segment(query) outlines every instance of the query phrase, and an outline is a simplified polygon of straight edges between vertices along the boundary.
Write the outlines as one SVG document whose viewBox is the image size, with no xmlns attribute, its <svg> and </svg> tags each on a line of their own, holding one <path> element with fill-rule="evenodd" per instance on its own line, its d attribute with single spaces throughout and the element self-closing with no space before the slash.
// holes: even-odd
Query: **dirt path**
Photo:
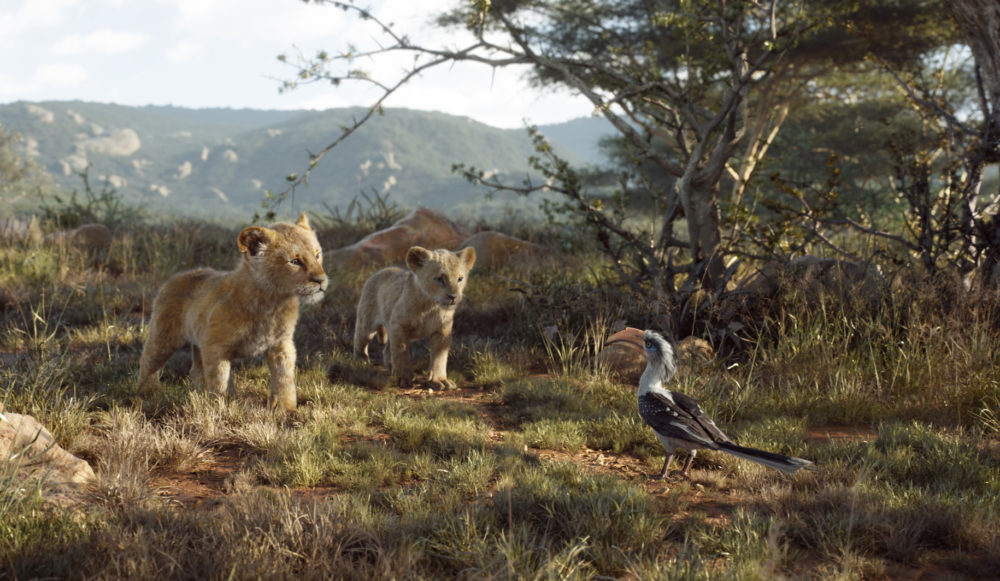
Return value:
<svg viewBox="0 0 1000 581">
<path fill-rule="evenodd" d="M 594 473 L 608 474 L 642 487 L 648 493 L 670 503 L 674 510 L 681 509 L 677 518 L 683 518 L 694 512 L 702 513 L 708 521 L 724 525 L 733 508 L 747 500 L 747 496 L 718 485 L 718 480 L 701 480 L 696 469 L 690 478 L 682 481 L 678 476 L 666 482 L 653 478 L 659 470 L 632 456 L 612 454 L 606 451 L 586 449 L 572 453 L 554 450 L 529 448 L 525 451 L 543 461 L 570 462 Z M 207 459 L 190 471 L 157 473 L 151 480 L 151 487 L 162 497 L 189 506 L 213 506 L 228 494 L 232 477 L 246 468 L 254 453 L 234 446 L 215 449 Z M 474 409 L 481 420 L 491 426 L 490 442 L 501 443 L 509 427 L 504 425 L 501 405 L 492 401 L 488 393 L 481 390 L 469 388 L 431 394 L 421 389 L 400 390 L 399 395 L 413 399 L 440 398 L 462 403 Z M 870 430 L 840 426 L 810 430 L 810 440 L 816 443 L 845 440 L 871 440 L 876 436 Z M 318 487 L 293 489 L 293 493 L 312 498 L 320 498 L 338 493 L 336 487 Z"/>
</svg>

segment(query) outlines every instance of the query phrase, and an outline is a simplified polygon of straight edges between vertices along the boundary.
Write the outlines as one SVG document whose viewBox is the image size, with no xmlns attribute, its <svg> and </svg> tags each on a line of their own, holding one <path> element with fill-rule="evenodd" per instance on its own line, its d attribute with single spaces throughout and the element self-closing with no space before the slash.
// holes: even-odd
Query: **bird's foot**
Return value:
<svg viewBox="0 0 1000 581">
<path fill-rule="evenodd" d="M 680 471 L 676 471 L 672 472 L 663 472 L 656 476 L 651 476 L 648 478 L 659 480 L 666 482 L 688 480 L 690 480 L 690 476 L 686 472 Z"/>
</svg>

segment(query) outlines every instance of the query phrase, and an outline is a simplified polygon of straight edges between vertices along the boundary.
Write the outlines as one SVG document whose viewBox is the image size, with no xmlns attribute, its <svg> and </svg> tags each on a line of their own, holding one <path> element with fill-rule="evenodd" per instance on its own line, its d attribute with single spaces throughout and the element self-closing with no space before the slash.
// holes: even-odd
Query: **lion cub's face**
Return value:
<svg viewBox="0 0 1000 581">
<path fill-rule="evenodd" d="M 468 247 L 457 253 L 446 250 L 438 250 L 430 251 L 417 245 L 409 249 L 406 258 L 407 266 L 416 276 L 418 286 L 428 298 L 445 307 L 454 307 L 461 301 L 468 273 L 476 259 L 475 249 Z"/>
<path fill-rule="evenodd" d="M 303 302 L 312 303 L 320 301 L 328 285 L 328 279 L 322 267 L 322 252 L 315 234 L 309 226 L 307 217 L 304 212 L 295 224 L 283 223 L 274 224 L 270 228 L 258 227 L 248 227 L 241 232 L 238 241 L 239 248 L 255 280 L 265 288 L 279 295 L 288 296 L 298 296 Z"/>
</svg>

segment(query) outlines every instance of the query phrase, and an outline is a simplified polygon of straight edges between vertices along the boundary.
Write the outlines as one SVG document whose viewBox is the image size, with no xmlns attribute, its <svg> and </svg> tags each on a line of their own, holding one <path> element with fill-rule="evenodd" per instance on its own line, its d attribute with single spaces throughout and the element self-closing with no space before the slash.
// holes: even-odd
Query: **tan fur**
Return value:
<svg viewBox="0 0 1000 581">
<path fill-rule="evenodd" d="M 431 387 L 442 389 L 452 389 L 456 385 L 447 378 L 447 361 L 455 310 L 462 298 L 467 276 L 476 259 L 474 248 L 467 248 L 457 253 L 446 250 L 429 250 L 415 245 L 407 252 L 406 261 L 409 271 L 396 267 L 385 268 L 372 275 L 364 284 L 359 301 L 354 339 L 354 354 L 368 360 L 368 345 L 376 336 L 385 344 L 383 360 L 402 387 L 409 387 L 415 377 L 409 352 L 410 342 L 429 337 L 430 360 L 428 382 Z"/>
<path fill-rule="evenodd" d="M 318 302 L 327 287 L 328 279 L 323 270 L 321 248 L 304 212 L 295 224 L 279 223 L 269 227 L 248 227 L 238 236 L 238 246 L 243 258 L 237 270 L 224 272 L 203 268 L 176 274 L 165 282 L 154 300 L 148 336 L 144 345 L 139 372 L 139 393 L 149 393 L 159 386 L 159 371 L 173 353 L 187 343 L 192 345 L 191 379 L 210 392 L 222 394 L 232 390 L 230 368 L 231 360 L 265 354 L 270 372 L 270 407 L 294 409 L 297 403 L 294 376 L 296 353 L 292 338 L 298 316 L 300 302 Z"/>
</svg>

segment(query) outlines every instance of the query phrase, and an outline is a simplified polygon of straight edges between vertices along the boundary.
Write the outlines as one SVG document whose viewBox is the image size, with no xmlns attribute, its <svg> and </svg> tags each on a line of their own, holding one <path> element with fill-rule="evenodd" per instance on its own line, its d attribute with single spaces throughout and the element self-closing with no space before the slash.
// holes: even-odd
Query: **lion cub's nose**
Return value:
<svg viewBox="0 0 1000 581">
<path fill-rule="evenodd" d="M 310 280 L 315 283 L 319 285 L 322 289 L 326 289 L 328 282 L 328 278 L 325 274 L 323 275 L 313 276 Z"/>
</svg>

